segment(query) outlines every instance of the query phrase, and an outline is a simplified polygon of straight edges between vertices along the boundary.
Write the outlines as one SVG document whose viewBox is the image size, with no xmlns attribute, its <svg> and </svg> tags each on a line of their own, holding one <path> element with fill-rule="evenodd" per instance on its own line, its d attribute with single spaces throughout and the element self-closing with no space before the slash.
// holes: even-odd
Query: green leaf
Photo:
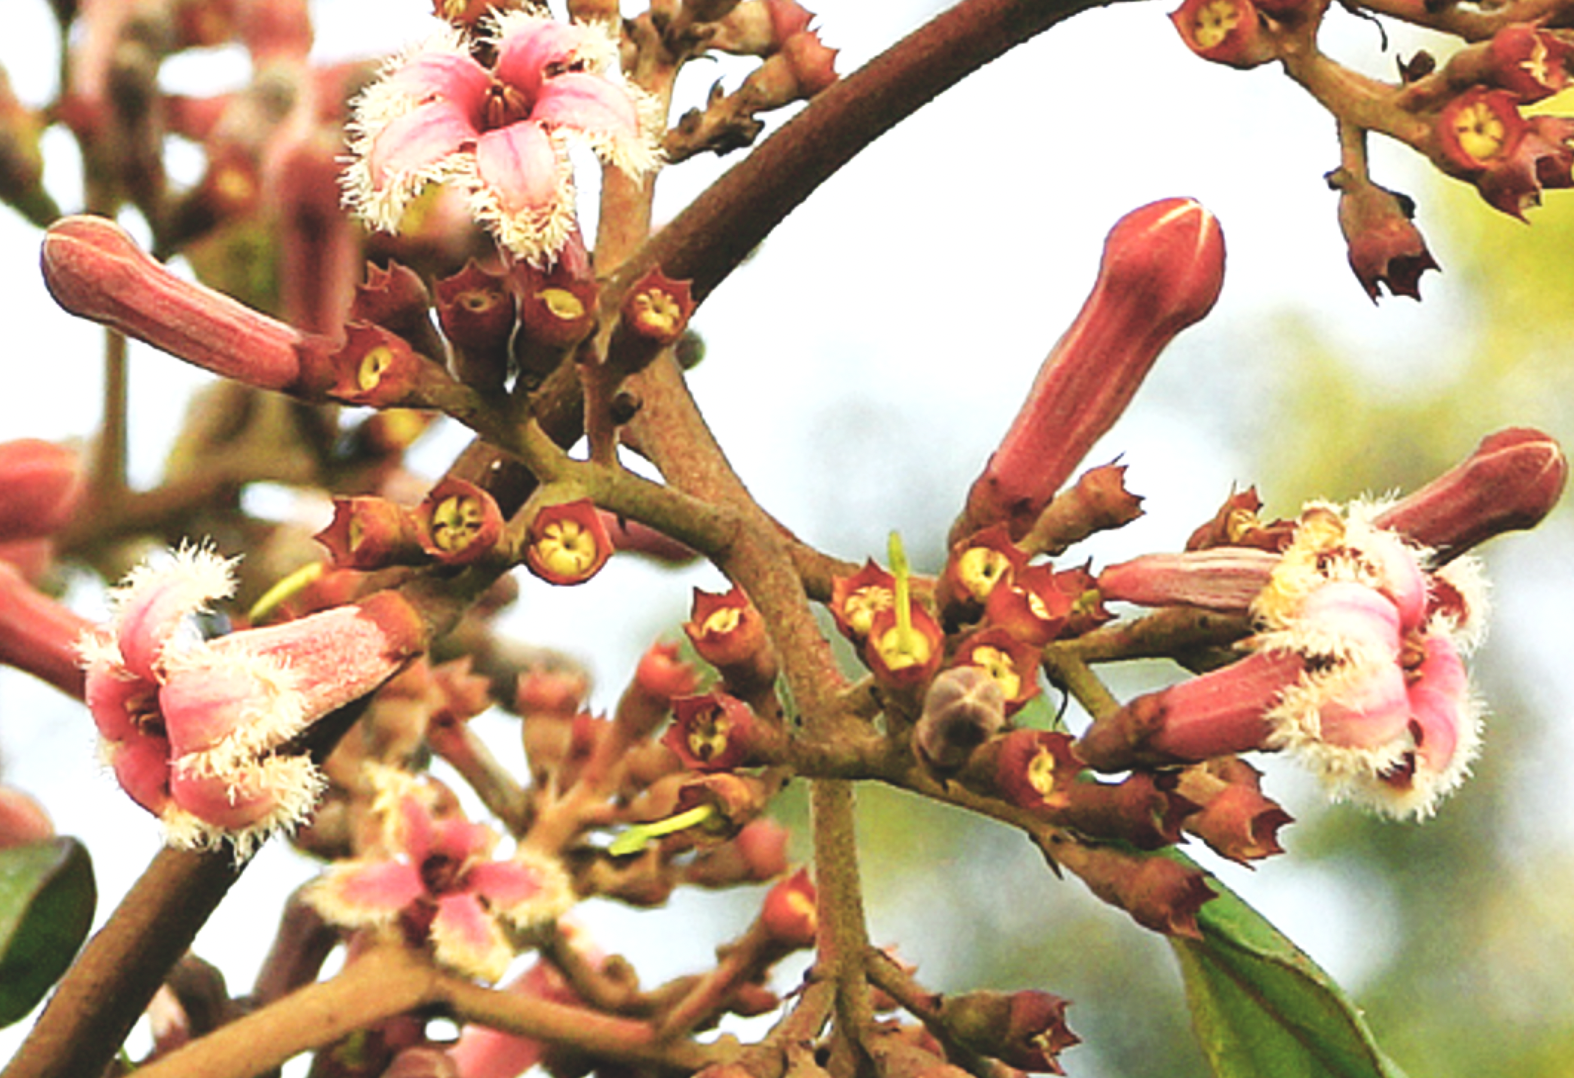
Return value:
<svg viewBox="0 0 1574 1078">
<path fill-rule="evenodd" d="M 29 1013 L 70 965 L 90 927 L 97 898 L 90 856 L 84 846 L 73 838 L 61 837 L 0 850 L 0 1027 L 14 1023 Z"/>
<path fill-rule="evenodd" d="M 1202 940 L 1170 939 L 1181 966 L 1195 1031 L 1207 1059 L 1218 1078 L 1402 1078 L 1404 1073 L 1382 1053 L 1353 1002 L 1323 970 L 1257 912 L 1216 880 L 1209 880 L 1219 895 L 1203 905 L 1198 917 Z"/>
</svg>

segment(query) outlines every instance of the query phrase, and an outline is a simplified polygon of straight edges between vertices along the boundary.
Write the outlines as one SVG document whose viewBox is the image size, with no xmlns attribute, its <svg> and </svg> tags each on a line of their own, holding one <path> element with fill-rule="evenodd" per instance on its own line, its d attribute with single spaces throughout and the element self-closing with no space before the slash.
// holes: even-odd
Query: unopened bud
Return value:
<svg viewBox="0 0 1574 1078">
<path fill-rule="evenodd" d="M 1221 291 L 1225 256 L 1223 234 L 1215 218 L 1196 201 L 1172 197 L 1128 213 L 1109 233 L 1095 286 L 1072 325 L 1047 357 L 1021 410 L 968 495 L 967 506 L 950 533 L 953 541 L 1004 519 L 1015 534 L 1025 533 L 1089 450 L 1124 411 L 1160 352 L 1180 331 L 1208 314 Z"/>
<path fill-rule="evenodd" d="M 1005 722 L 1005 698 L 998 683 L 979 667 L 961 666 L 944 671 L 935 677 L 925 696 L 923 709 L 914 731 L 914 747 L 922 759 L 939 775 L 954 774 L 962 768 L 977 748 L 1001 729 Z"/>
<path fill-rule="evenodd" d="M 1502 532 L 1532 528 L 1542 520 L 1559 501 L 1568 478 L 1569 464 L 1559 444 L 1548 434 L 1529 428 L 1510 428 L 1487 436 L 1467 459 L 1422 488 L 1393 504 L 1377 516 L 1373 524 L 1399 533 L 1434 550 L 1434 563 L 1443 564 Z"/>
</svg>

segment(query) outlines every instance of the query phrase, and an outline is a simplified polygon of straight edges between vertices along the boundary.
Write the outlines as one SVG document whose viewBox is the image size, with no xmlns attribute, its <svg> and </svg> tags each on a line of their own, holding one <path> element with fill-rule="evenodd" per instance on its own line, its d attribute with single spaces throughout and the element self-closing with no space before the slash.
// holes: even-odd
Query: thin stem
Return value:
<svg viewBox="0 0 1574 1078">
<path fill-rule="evenodd" d="M 855 1043 L 873 1023 L 873 1008 L 863 962 L 869 948 L 857 859 L 853 785 L 843 780 L 818 780 L 813 783 L 810 794 L 813 831 L 818 915 L 817 970 L 836 985 L 835 1017 L 844 1037 Z"/>
</svg>

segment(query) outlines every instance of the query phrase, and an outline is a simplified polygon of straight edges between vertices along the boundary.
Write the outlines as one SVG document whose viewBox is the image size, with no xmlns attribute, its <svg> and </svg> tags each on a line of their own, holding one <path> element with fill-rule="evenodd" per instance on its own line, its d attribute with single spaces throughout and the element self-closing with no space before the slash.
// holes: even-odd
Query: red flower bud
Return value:
<svg viewBox="0 0 1574 1078">
<path fill-rule="evenodd" d="M 948 996 L 942 1000 L 939 1016 L 947 1031 L 963 1046 L 979 1054 L 999 1060 L 1009 1066 L 1037 1073 L 1064 1074 L 1057 1059 L 1060 1052 L 1080 1042 L 1079 1038 L 1065 1026 L 1064 1017 L 1068 1001 L 1049 993 L 1033 990 L 1015 992 L 977 991 Z"/>
<path fill-rule="evenodd" d="M 935 773 L 943 776 L 954 774 L 962 769 L 977 748 L 997 733 L 1005 725 L 1005 702 L 999 683 L 976 666 L 959 666 L 941 672 L 931 683 L 925 696 L 922 712 L 914 728 L 913 745 L 918 755 Z"/>
<path fill-rule="evenodd" d="M 1243 69 L 1252 68 L 1276 58 L 1276 52 L 1273 43 L 1264 32 L 1253 0 L 1184 0 L 1181 7 L 1169 16 L 1188 48 L 1205 59 Z"/>
<path fill-rule="evenodd" d="M 329 359 L 335 375 L 334 384 L 326 391 L 330 397 L 348 404 L 382 408 L 402 405 L 417 406 L 425 401 L 423 390 L 449 380 L 445 371 L 413 350 L 405 339 L 384 328 L 366 323 L 351 323 L 346 326 L 346 341 Z"/>
<path fill-rule="evenodd" d="M 140 249 L 119 226 L 102 217 L 83 215 L 63 218 L 49 227 L 43 241 L 41 261 L 47 288 L 65 310 L 113 328 L 199 367 L 260 388 L 299 393 L 308 393 L 315 374 L 302 365 L 323 350 L 321 339 L 305 337 L 291 327 L 204 286 L 178 278 Z"/>
<path fill-rule="evenodd" d="M 1568 478 L 1569 462 L 1555 439 L 1530 428 L 1509 428 L 1486 437 L 1468 458 L 1421 489 L 1392 504 L 1373 520 L 1377 527 L 1398 532 L 1434 550 L 1434 564 L 1443 564 L 1502 532 L 1531 528 L 1541 521 L 1559 501 Z"/>
<path fill-rule="evenodd" d="M 700 678 L 693 665 L 681 659 L 677 644 L 657 642 L 647 649 L 637 665 L 634 681 L 640 692 L 653 700 L 661 701 L 665 707 L 676 697 L 693 694 Z"/>
<path fill-rule="evenodd" d="M 422 546 L 429 555 L 446 565 L 465 565 L 473 563 L 494 549 L 502 538 L 504 523 L 500 508 L 490 494 L 471 483 L 455 478 L 447 478 L 434 487 L 414 513 Z"/>
<path fill-rule="evenodd" d="M 1097 281 L 1073 324 L 1047 357 L 1020 412 L 969 493 L 966 509 L 951 531 L 953 541 L 1002 520 L 1009 523 L 1013 534 L 1025 533 L 1092 446 L 1123 412 L 1161 350 L 1183 329 L 1206 316 L 1219 295 L 1223 280 L 1224 242 L 1217 220 L 1197 203 L 1187 199 L 1166 199 L 1133 211 L 1116 224 L 1107 238 Z"/>
<path fill-rule="evenodd" d="M 612 545 L 594 505 L 587 498 L 542 507 L 531 522 L 527 532 L 525 559 L 527 567 L 533 574 L 550 583 L 560 585 L 579 584 L 589 579 L 599 571 L 611 555 Z"/>
<path fill-rule="evenodd" d="M 438 318 L 445 334 L 455 349 L 454 361 L 457 375 L 461 380 L 478 388 L 501 390 L 507 375 L 510 342 L 516 321 L 517 302 L 505 276 L 487 272 L 470 259 L 462 271 L 436 282 Z"/>
<path fill-rule="evenodd" d="M 48 536 L 68 524 L 78 509 L 84 484 L 83 466 L 79 453 L 64 446 L 36 439 L 20 439 L 0 444 L 0 542 Z"/>
<path fill-rule="evenodd" d="M 84 677 L 76 644 L 93 624 L 31 586 L 11 564 L 0 560 L 0 664 L 29 672 L 75 698 L 82 698 Z"/>
<path fill-rule="evenodd" d="M 800 869 L 791 876 L 772 887 L 765 897 L 760 916 L 761 922 L 773 940 L 793 948 L 806 948 L 814 946 L 818 927 L 816 890 L 805 869 Z"/>
<path fill-rule="evenodd" d="M 1181 771 L 1177 792 L 1202 808 L 1184 822 L 1185 830 L 1199 837 L 1218 854 L 1242 864 L 1284 852 L 1277 838 L 1278 829 L 1294 820 L 1281 807 L 1260 793 L 1260 773 L 1248 763 L 1235 757 L 1224 757 Z"/>
</svg>

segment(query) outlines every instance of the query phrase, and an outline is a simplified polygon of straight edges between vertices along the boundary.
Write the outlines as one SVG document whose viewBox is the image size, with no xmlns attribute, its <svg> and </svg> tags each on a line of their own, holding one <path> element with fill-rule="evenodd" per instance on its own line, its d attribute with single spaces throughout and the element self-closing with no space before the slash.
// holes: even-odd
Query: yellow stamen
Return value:
<svg viewBox="0 0 1574 1078">
<path fill-rule="evenodd" d="M 1020 690 L 1022 680 L 1009 653 L 993 647 L 985 646 L 973 649 L 969 663 L 981 669 L 1000 687 L 1002 694 L 1007 701 L 1015 700 Z"/>
<path fill-rule="evenodd" d="M 1193 36 L 1198 46 L 1205 49 L 1216 47 L 1235 30 L 1242 17 L 1241 9 L 1234 0 L 1213 0 L 1198 9 L 1193 28 Z"/>
<path fill-rule="evenodd" d="M 594 536 L 575 521 L 566 519 L 549 522 L 543 529 L 542 537 L 534 544 L 542 563 L 553 572 L 566 577 L 582 574 L 595 564 L 598 552 Z"/>
<path fill-rule="evenodd" d="M 1506 129 L 1501 117 L 1485 102 L 1476 102 L 1460 110 L 1453 123 L 1454 131 L 1461 149 L 1475 160 L 1487 160 L 1497 156 L 1503 151 L 1506 137 Z"/>
<path fill-rule="evenodd" d="M 384 374 L 393 363 L 393 350 L 386 345 L 378 345 L 369 350 L 362 358 L 358 367 L 356 380 L 358 386 L 363 392 L 373 390 L 380 382 Z"/>
<path fill-rule="evenodd" d="M 457 494 L 444 499 L 433 509 L 431 528 L 432 542 L 439 550 L 450 553 L 463 549 L 475 540 L 485 521 L 485 512 L 482 503 L 473 496 Z"/>
<path fill-rule="evenodd" d="M 615 838 L 608 848 L 608 853 L 613 856 L 625 856 L 640 852 L 654 839 L 703 823 L 715 815 L 717 810 L 713 804 L 706 803 L 662 820 L 634 824 Z"/>
<path fill-rule="evenodd" d="M 974 546 L 965 551 L 958 560 L 957 570 L 959 579 L 967 590 L 975 599 L 982 600 L 987 598 L 1002 577 L 1010 567 L 1010 559 L 998 550 L 985 546 Z"/>
<path fill-rule="evenodd" d="M 554 316 L 565 321 L 574 321 L 584 316 L 585 310 L 583 302 L 573 293 L 565 289 L 547 288 L 538 293 L 537 296 Z"/>
</svg>

